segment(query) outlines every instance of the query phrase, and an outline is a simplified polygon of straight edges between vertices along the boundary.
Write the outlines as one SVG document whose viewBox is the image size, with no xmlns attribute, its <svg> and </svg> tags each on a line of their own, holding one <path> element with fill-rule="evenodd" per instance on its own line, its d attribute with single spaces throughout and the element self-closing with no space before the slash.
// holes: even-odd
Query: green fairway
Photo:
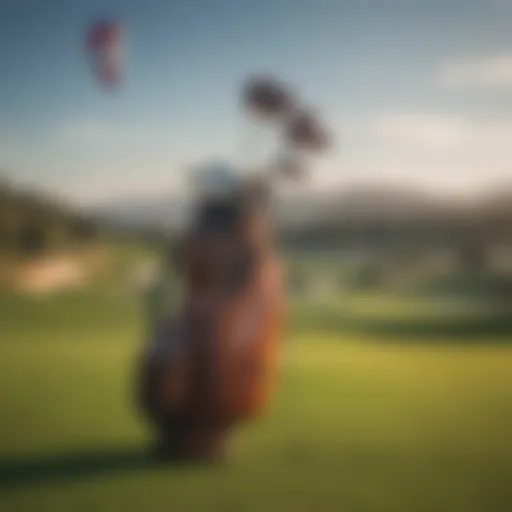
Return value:
<svg viewBox="0 0 512 512">
<path fill-rule="evenodd" d="M 230 461 L 222 467 L 168 467 L 156 465 L 146 453 L 149 435 L 132 404 L 134 364 L 140 330 L 136 301 L 125 295 L 89 296 L 64 296 L 52 302 L 11 298 L 3 300 L 0 346 L 0 511 L 151 511 L 174 510 L 299 511 L 303 510 L 495 512 L 512 510 L 512 344 L 494 344 L 492 338 L 480 340 L 478 344 L 381 343 L 377 335 L 316 332 L 303 304 L 295 314 L 286 346 L 282 387 L 267 417 L 238 431 Z"/>
</svg>

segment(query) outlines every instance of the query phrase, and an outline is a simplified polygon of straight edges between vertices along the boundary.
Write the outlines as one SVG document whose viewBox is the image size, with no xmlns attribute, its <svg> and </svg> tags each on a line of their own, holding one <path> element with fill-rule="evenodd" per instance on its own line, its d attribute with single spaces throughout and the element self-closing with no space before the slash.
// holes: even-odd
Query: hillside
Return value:
<svg viewBox="0 0 512 512">
<path fill-rule="evenodd" d="M 79 286 L 88 280 L 100 257 L 100 229 L 97 223 L 67 205 L 34 191 L 20 188 L 5 182 L 0 182 L 0 284 L 25 291 L 40 292 L 58 288 Z"/>
<path fill-rule="evenodd" d="M 34 191 L 22 189 L 4 181 L 0 181 L 0 255 L 4 258 L 8 257 L 23 258 L 36 258 L 44 254 L 67 251 L 91 242 L 98 234 L 98 226 L 93 220 L 84 215 L 80 214 L 67 205 Z"/>
<path fill-rule="evenodd" d="M 484 192 L 478 197 L 467 198 L 463 200 L 429 195 L 420 191 L 379 186 L 362 187 L 324 192 L 305 192 L 276 196 L 275 208 L 280 228 L 286 235 L 305 239 L 310 242 L 317 238 L 337 244 L 353 240 L 357 245 L 369 239 L 378 243 L 383 238 L 390 240 L 402 239 L 404 236 L 428 243 L 444 244 L 446 240 L 465 239 L 478 232 L 496 239 L 504 239 L 510 244 L 510 227 L 512 223 L 512 191 Z M 184 225 L 190 205 L 190 197 L 161 194 L 157 196 L 122 198 L 107 204 L 99 205 L 91 210 L 91 215 L 117 226 L 174 230 Z"/>
</svg>

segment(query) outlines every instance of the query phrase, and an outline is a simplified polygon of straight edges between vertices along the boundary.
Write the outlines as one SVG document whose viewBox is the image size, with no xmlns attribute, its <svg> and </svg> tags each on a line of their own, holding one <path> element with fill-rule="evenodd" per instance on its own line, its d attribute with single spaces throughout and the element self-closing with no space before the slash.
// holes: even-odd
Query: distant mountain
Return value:
<svg viewBox="0 0 512 512">
<path fill-rule="evenodd" d="M 0 256 L 17 257 L 35 257 L 47 253 L 65 251 L 93 241 L 99 231 L 99 226 L 90 218 L 74 209 L 68 204 L 38 190 L 13 184 L 4 179 L 0 179 Z"/>
<path fill-rule="evenodd" d="M 453 215 L 480 208 L 488 195 L 484 194 L 476 200 L 468 201 L 458 201 L 429 195 L 421 191 L 376 185 L 372 187 L 354 187 L 349 189 L 324 192 L 314 192 L 308 191 L 297 193 L 279 194 L 275 199 L 276 212 L 280 224 L 287 226 L 299 226 L 324 220 L 342 219 L 359 220 L 385 219 L 394 220 L 405 219 L 416 216 L 440 217 Z M 92 212 L 94 216 L 118 226 L 129 227 L 144 227 L 173 229 L 180 228 L 185 223 L 191 207 L 191 197 L 183 195 L 162 195 L 157 196 L 135 197 L 124 198 L 94 207 Z M 501 203 L 502 209 L 506 204 L 510 208 L 509 196 L 503 195 L 499 202 L 495 196 L 490 202 L 494 205 Z"/>
<path fill-rule="evenodd" d="M 181 196 L 170 196 L 162 194 L 158 196 L 130 197 L 113 200 L 90 208 L 89 211 L 94 217 L 105 221 L 112 225 L 121 227 L 150 228 L 160 227 L 174 229 L 182 226 L 186 218 L 190 204 L 188 198 Z"/>
<path fill-rule="evenodd" d="M 95 217 L 108 222 L 112 225 L 122 227 L 157 227 L 171 229 L 179 228 L 184 225 L 190 211 L 191 203 L 191 198 L 186 196 L 176 196 L 163 195 L 150 197 L 133 197 L 121 199 L 95 206 L 90 212 Z M 314 194 L 302 194 L 289 197 L 279 197 L 275 202 L 277 215 L 281 222 L 295 224 L 313 219 L 327 209 L 328 205 L 336 203 L 335 199 L 324 195 Z"/>
<path fill-rule="evenodd" d="M 287 225 L 301 224 L 332 216 L 355 216 L 366 215 L 372 212 L 379 216 L 385 211 L 400 208 L 407 210 L 418 209 L 420 205 L 429 202 L 418 194 L 412 194 L 408 191 L 354 189 L 345 191 L 307 192 L 279 195 L 274 199 L 277 216 L 280 222 Z M 93 210 L 94 215 L 117 225 L 125 226 L 178 228 L 186 221 L 191 205 L 191 197 L 183 196 L 158 195 L 160 196 L 123 198 L 96 206 Z"/>
</svg>

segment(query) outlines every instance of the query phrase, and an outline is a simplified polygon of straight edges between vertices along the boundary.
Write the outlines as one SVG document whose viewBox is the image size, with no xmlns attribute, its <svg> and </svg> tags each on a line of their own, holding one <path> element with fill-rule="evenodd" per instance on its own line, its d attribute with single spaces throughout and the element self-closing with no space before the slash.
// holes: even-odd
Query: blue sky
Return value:
<svg viewBox="0 0 512 512">
<path fill-rule="evenodd" d="M 2 0 L 0 10 L 0 172 L 83 202 L 130 194 L 152 194 L 178 187 L 186 167 L 209 158 L 241 159 L 241 136 L 248 136 L 237 102 L 241 82 L 250 72 L 274 72 L 297 87 L 303 97 L 323 111 L 339 144 L 316 164 L 315 181 L 319 187 L 375 182 L 409 183 L 442 191 L 461 193 L 512 180 L 512 0 L 237 0 L 83 0 Z M 126 81 L 121 92 L 112 95 L 95 87 L 83 50 L 83 39 L 91 18 L 111 15 L 124 23 L 128 32 Z"/>
</svg>

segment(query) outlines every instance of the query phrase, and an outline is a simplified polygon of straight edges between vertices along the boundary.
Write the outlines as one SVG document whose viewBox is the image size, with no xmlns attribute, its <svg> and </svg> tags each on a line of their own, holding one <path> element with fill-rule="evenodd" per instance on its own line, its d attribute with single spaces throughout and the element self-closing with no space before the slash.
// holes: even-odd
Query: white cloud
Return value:
<svg viewBox="0 0 512 512">
<path fill-rule="evenodd" d="M 140 168 L 132 168 L 121 174 L 115 169 L 105 169 L 104 172 L 97 171 L 87 178 L 83 178 L 72 180 L 62 180 L 53 188 L 63 196 L 75 203 L 84 205 L 102 202 L 121 197 L 140 196 L 153 196 L 158 197 L 180 190 L 183 186 L 173 169 L 159 170 L 148 173 L 141 172 Z"/>
<path fill-rule="evenodd" d="M 184 172 L 191 163 L 216 156 L 229 151 L 229 134 L 214 133 L 207 136 L 194 126 L 161 125 L 114 120 L 90 116 L 79 118 L 60 119 L 44 131 L 35 134 L 22 130 L 4 132 L 0 124 L 0 170 L 5 169 L 6 174 L 16 181 L 30 182 L 44 189 L 53 191 L 74 201 L 86 202 L 117 196 L 137 194 L 159 194 L 169 192 L 183 185 Z"/>
<path fill-rule="evenodd" d="M 474 121 L 463 117 L 419 114 L 384 114 L 376 118 L 373 123 L 373 132 L 377 138 L 384 142 L 398 144 L 410 148 L 434 151 L 459 151 L 464 153 L 478 151 L 489 154 L 498 152 L 512 156 L 512 121 L 506 122 Z"/>
<path fill-rule="evenodd" d="M 466 142 L 468 134 L 468 126 L 458 118 L 424 115 L 396 114 L 383 114 L 375 119 L 373 127 L 376 137 L 386 142 L 391 142 L 404 144 L 409 146 L 422 147 L 434 149 L 445 149 L 460 146 Z"/>
<path fill-rule="evenodd" d="M 397 183 L 432 189 L 439 193 L 444 192 L 458 194 L 472 193 L 495 183 L 512 183 L 512 118 L 509 122 L 481 121 L 468 117 L 425 113 L 394 112 L 390 111 L 354 124 L 346 124 L 345 131 L 350 133 L 345 139 L 347 143 L 339 161 L 323 171 L 325 181 L 343 186 L 353 183 Z"/>
<path fill-rule="evenodd" d="M 484 58 L 470 59 L 448 62 L 441 66 L 438 77 L 441 85 L 451 88 L 471 87 L 492 88 L 504 87 L 507 88 L 512 87 L 512 51 Z"/>
<path fill-rule="evenodd" d="M 62 120 L 36 136 L 20 131 L 10 133 L 9 144 L 1 144 L 8 139 L 0 137 L 0 167 L 7 165 L 6 171 L 20 172 L 22 178 L 77 202 L 87 202 L 125 195 L 168 193 L 184 184 L 183 171 L 191 164 L 213 157 L 236 157 L 236 136 L 221 129 L 216 133 L 198 131 L 197 126 L 171 127 L 92 118 Z M 396 111 L 388 111 L 369 119 L 342 119 L 338 127 L 342 135 L 339 155 L 332 151 L 319 162 L 315 159 L 313 171 L 314 183 L 328 187 L 360 182 L 397 182 L 432 187 L 440 191 L 477 188 L 488 182 L 507 179 L 512 182 L 512 119 L 508 122 L 479 121 L 468 117 Z"/>
<path fill-rule="evenodd" d="M 117 153 L 121 150 L 129 152 L 134 149 L 148 151 L 152 151 L 170 145 L 166 135 L 166 130 L 161 127 L 153 125 L 147 126 L 132 122 L 118 122 L 107 119 L 87 118 L 81 119 L 66 119 L 58 121 L 47 133 L 46 142 L 56 147 L 75 149 L 85 149 L 92 153 L 108 150 Z"/>
</svg>

